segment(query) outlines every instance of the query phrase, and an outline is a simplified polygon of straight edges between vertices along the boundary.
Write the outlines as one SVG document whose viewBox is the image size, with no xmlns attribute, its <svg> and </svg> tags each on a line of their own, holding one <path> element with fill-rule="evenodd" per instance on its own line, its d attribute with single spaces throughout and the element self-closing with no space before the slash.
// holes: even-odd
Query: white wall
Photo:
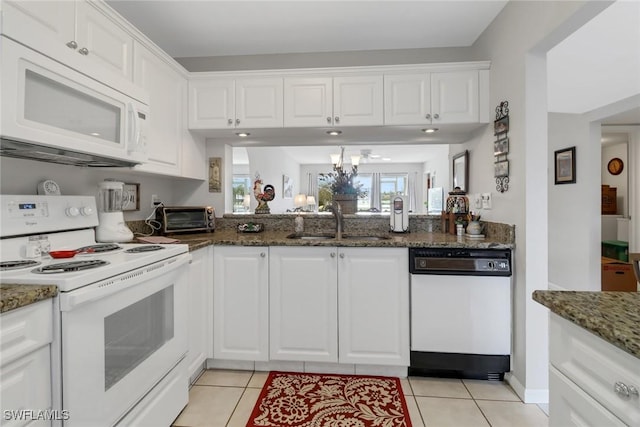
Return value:
<svg viewBox="0 0 640 427">
<path fill-rule="evenodd" d="M 548 253 L 549 281 L 552 286 L 568 290 L 600 290 L 600 264 L 598 260 L 600 255 L 601 227 L 599 212 L 600 208 L 600 174 L 596 172 L 600 166 L 600 144 L 591 142 L 591 125 L 583 115 L 573 114 L 549 113 L 548 195 L 549 211 L 549 249 Z M 576 184 L 554 184 L 554 150 L 576 146 Z"/>
<path fill-rule="evenodd" d="M 548 253 L 547 188 L 548 172 L 546 74 L 545 54 L 551 48 L 602 10 L 607 3 L 578 1 L 574 2 L 553 1 L 545 2 L 509 2 L 474 45 L 476 59 L 491 60 L 490 104 L 493 109 L 502 101 L 508 101 L 510 110 L 510 151 L 508 157 L 510 164 L 510 189 L 504 193 L 496 193 L 493 172 L 493 137 L 491 129 L 487 129 L 465 145 L 470 149 L 470 176 L 473 192 L 493 192 L 493 210 L 482 213 L 486 219 L 514 224 L 516 228 L 516 242 L 514 274 L 514 357 L 512 361 L 513 371 L 510 381 L 516 391 L 525 402 L 548 401 L 548 310 L 530 299 L 534 290 L 548 288 Z"/>
<path fill-rule="evenodd" d="M 97 184 L 107 178 L 113 178 L 124 182 L 140 184 L 140 211 L 125 211 L 124 218 L 128 221 L 144 219 L 152 213 L 151 202 L 151 194 L 159 195 L 161 201 L 167 205 L 177 203 L 172 186 L 173 181 L 187 181 L 176 178 L 160 177 L 137 174 L 120 170 L 78 167 L 4 157 L 0 157 L 0 194 L 37 194 L 37 184 L 46 179 L 52 179 L 58 183 L 63 195 L 97 195 Z"/>
</svg>

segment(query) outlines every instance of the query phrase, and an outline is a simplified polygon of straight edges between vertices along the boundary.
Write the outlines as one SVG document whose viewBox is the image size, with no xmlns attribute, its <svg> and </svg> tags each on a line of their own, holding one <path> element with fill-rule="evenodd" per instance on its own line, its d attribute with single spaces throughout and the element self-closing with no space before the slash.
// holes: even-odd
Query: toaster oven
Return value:
<svg viewBox="0 0 640 427">
<path fill-rule="evenodd" d="M 181 233 L 194 233 L 213 232 L 215 228 L 215 211 L 213 207 L 208 206 L 172 207 L 164 206 L 157 209 L 156 214 L 157 220 L 161 225 L 161 231 L 164 234 Z"/>
</svg>

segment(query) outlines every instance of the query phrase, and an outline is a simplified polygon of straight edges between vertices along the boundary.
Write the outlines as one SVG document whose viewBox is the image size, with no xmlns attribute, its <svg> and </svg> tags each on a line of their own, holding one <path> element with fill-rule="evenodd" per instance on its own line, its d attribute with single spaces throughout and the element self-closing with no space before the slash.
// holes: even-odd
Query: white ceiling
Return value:
<svg viewBox="0 0 640 427">
<path fill-rule="evenodd" d="M 471 46 L 506 4 L 507 0 L 493 1 L 438 1 L 434 0 L 388 1 L 353 0 L 348 1 L 310 0 L 289 1 L 145 0 L 106 0 L 110 5 L 173 57 L 226 56 L 264 54 L 446 47 Z"/>
</svg>

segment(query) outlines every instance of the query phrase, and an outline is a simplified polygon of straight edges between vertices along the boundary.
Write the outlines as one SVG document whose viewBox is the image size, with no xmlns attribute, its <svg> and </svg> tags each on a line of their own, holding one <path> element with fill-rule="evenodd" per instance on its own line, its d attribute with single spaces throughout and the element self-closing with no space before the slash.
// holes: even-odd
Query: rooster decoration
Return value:
<svg viewBox="0 0 640 427">
<path fill-rule="evenodd" d="M 258 202 L 258 205 L 255 210 L 255 214 L 263 213 L 268 214 L 270 213 L 270 209 L 267 202 L 272 201 L 275 197 L 275 188 L 271 185 L 266 185 L 263 192 L 262 187 L 263 182 L 259 175 L 260 174 L 256 174 L 253 187 L 253 192 L 254 196 Z"/>
</svg>

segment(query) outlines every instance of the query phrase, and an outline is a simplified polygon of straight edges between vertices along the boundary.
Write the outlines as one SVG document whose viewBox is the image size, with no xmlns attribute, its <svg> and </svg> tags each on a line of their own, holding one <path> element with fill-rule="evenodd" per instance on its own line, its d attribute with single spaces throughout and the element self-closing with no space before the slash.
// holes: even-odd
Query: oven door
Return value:
<svg viewBox="0 0 640 427">
<path fill-rule="evenodd" d="M 187 349 L 187 333 L 186 318 L 188 263 L 191 258 L 190 254 L 182 254 L 176 258 L 164 261 L 61 295 L 62 363 L 62 407 L 69 411 L 69 419 L 64 426 L 112 426 L 123 416 L 173 368 L 185 356 Z"/>
</svg>

